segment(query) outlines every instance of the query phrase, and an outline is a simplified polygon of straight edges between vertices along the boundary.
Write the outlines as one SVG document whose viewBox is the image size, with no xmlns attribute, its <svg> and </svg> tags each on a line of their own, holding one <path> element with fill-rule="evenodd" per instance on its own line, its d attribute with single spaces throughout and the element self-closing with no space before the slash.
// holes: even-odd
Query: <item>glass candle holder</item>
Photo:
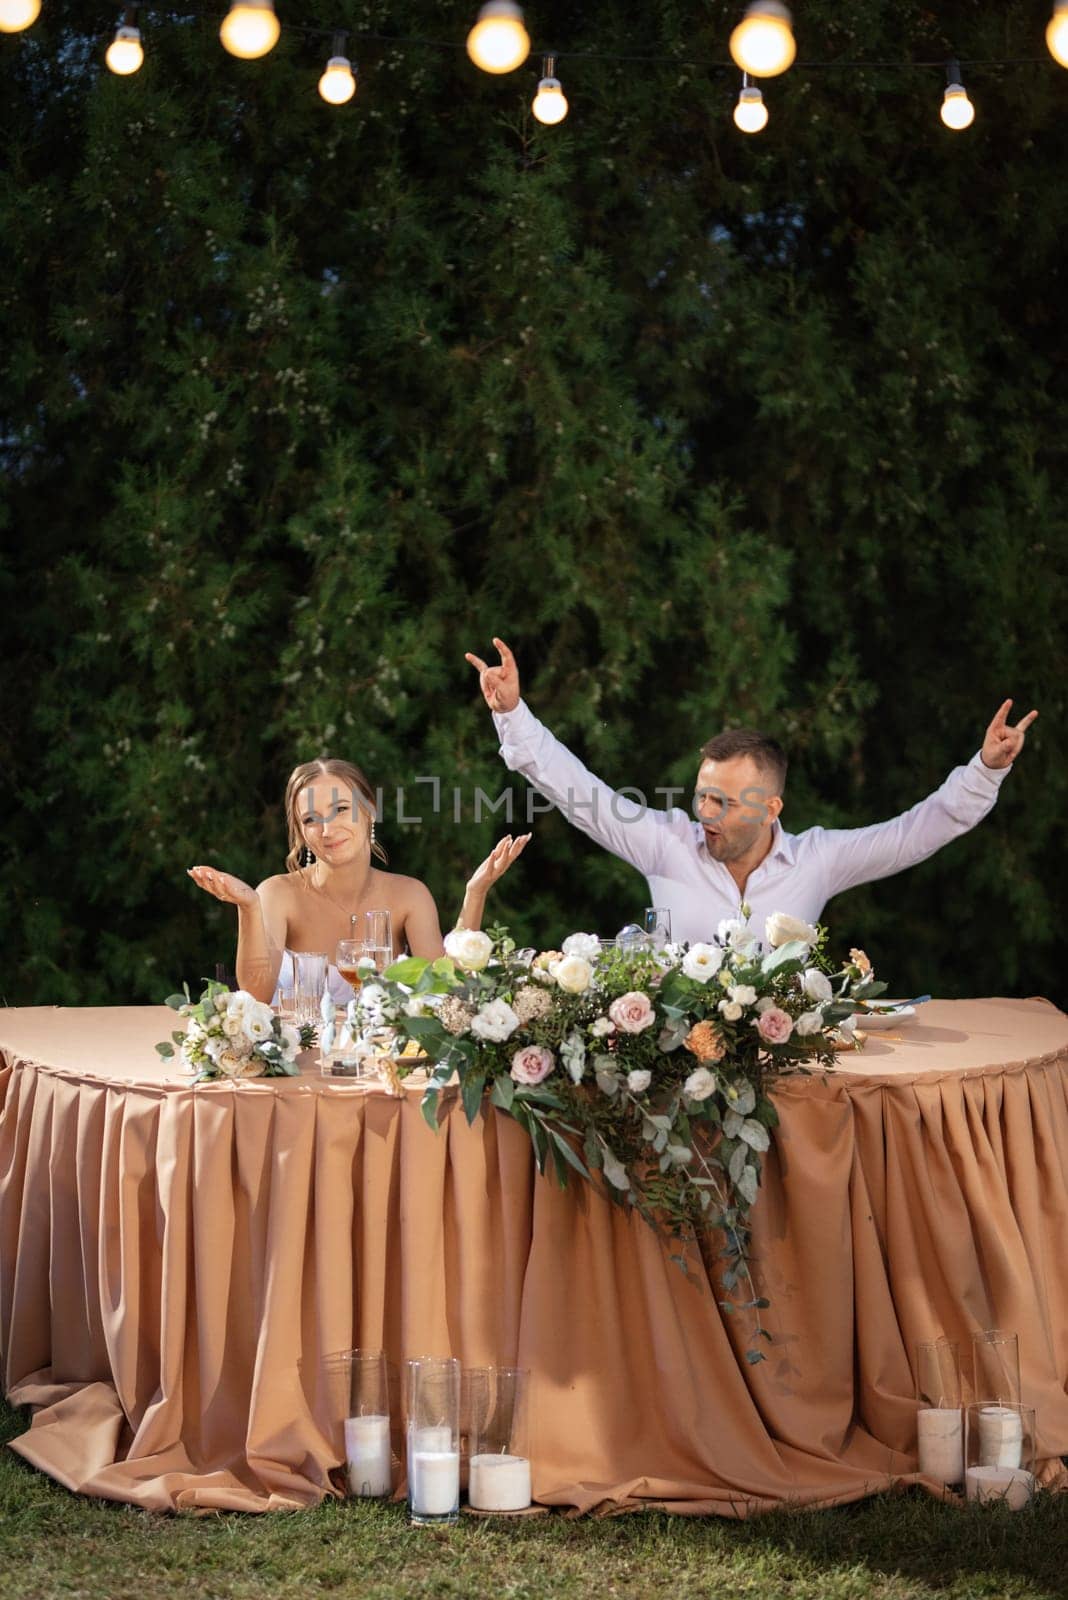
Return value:
<svg viewBox="0 0 1068 1600">
<path fill-rule="evenodd" d="M 321 952 L 293 952 L 294 987 L 293 998 L 295 1020 L 300 1023 L 316 1025 L 320 1018 L 320 1004 L 327 980 L 327 955 Z"/>
<path fill-rule="evenodd" d="M 469 1371 L 470 1441 L 468 1500 L 472 1508 L 483 1511 L 509 1513 L 525 1510 L 531 1503 L 531 1465 L 529 1452 L 527 1408 L 527 1371 L 515 1368 L 493 1367 Z"/>
<path fill-rule="evenodd" d="M 1021 1402 L 1021 1392 L 1018 1335 L 999 1329 L 989 1329 L 972 1335 L 973 1361 L 973 1399 L 977 1402 L 989 1401 L 1019 1406 Z"/>
<path fill-rule="evenodd" d="M 918 1343 L 916 1347 L 917 1451 L 919 1471 L 929 1478 L 947 1485 L 960 1485 L 964 1478 L 964 1423 L 961 1406 L 961 1389 L 959 1348 L 956 1342 L 941 1338 Z"/>
<path fill-rule="evenodd" d="M 410 1405 L 407 1425 L 409 1474 L 408 1497 L 412 1524 L 425 1525 L 455 1522 L 458 1518 L 460 1457 L 459 1440 L 460 1401 L 460 1363 L 452 1358 L 420 1358 L 409 1365 Z"/>
<path fill-rule="evenodd" d="M 393 1491 L 393 1467 L 388 1374 L 384 1352 L 354 1349 L 325 1356 L 320 1367 L 334 1447 L 345 1464 L 348 1493 L 354 1497 L 387 1497 Z"/>
<path fill-rule="evenodd" d="M 1001 1501 L 1012 1510 L 1024 1509 L 1033 1499 L 1036 1487 L 1035 1470 L 1035 1413 L 1033 1408 L 1015 1404 L 986 1404 L 979 1402 L 967 1406 L 965 1414 L 965 1486 L 968 1499 L 987 1503 Z"/>
</svg>

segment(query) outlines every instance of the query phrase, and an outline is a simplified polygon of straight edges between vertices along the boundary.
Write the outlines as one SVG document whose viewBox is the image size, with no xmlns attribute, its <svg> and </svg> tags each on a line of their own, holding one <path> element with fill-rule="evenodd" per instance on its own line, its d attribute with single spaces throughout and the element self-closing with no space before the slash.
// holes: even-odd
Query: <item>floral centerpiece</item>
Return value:
<svg viewBox="0 0 1068 1600">
<path fill-rule="evenodd" d="M 183 993 L 169 996 L 165 1003 L 187 1019 L 185 1030 L 172 1032 L 171 1041 L 155 1045 L 162 1058 L 173 1058 L 177 1050 L 184 1068 L 198 1081 L 296 1075 L 299 1070 L 296 1060 L 299 1051 L 313 1043 L 314 1029 L 308 1026 L 297 1027 L 283 1021 L 266 1005 L 244 990 L 230 991 L 225 984 L 209 980 L 198 1000 L 192 1000 L 187 984 Z"/>
<path fill-rule="evenodd" d="M 728 1298 L 741 1282 L 750 1292 L 739 1308 L 758 1312 L 766 1303 L 753 1290 L 748 1264 L 749 1212 L 757 1197 L 763 1156 L 778 1118 L 768 1090 L 780 1074 L 828 1065 L 854 1032 L 856 1013 L 885 990 L 860 949 L 836 969 L 826 959 L 824 930 L 779 913 L 767 920 L 764 948 L 750 927 L 745 906 L 742 919 L 723 921 L 713 942 L 655 948 L 606 946 L 589 933 L 573 933 L 558 951 L 518 950 L 506 930 L 451 932 L 444 956 L 434 961 L 405 958 L 360 991 L 359 1007 L 369 1027 L 386 1023 L 421 1045 L 434 1064 L 422 1097 L 424 1115 L 436 1127 L 440 1096 L 455 1072 L 467 1118 L 473 1122 L 488 1092 L 489 1103 L 516 1119 L 529 1134 L 540 1171 L 551 1168 L 563 1186 L 570 1172 L 601 1182 L 608 1193 L 686 1244 L 718 1230 L 722 1238 L 720 1282 Z"/>
</svg>

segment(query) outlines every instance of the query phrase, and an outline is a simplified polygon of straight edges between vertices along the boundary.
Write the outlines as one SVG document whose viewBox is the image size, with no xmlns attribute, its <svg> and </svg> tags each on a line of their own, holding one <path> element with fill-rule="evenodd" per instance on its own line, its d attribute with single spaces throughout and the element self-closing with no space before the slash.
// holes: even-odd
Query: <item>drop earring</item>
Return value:
<svg viewBox="0 0 1068 1600">
<path fill-rule="evenodd" d="M 315 863 L 316 857 L 307 845 L 303 845 L 298 856 L 298 865 L 301 867 L 306 867 Z"/>
</svg>

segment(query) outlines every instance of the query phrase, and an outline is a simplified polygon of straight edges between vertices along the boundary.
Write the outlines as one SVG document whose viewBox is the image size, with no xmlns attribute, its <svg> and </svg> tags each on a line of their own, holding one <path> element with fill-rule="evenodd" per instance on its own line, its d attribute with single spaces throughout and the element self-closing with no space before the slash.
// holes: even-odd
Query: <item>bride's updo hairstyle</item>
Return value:
<svg viewBox="0 0 1068 1600">
<path fill-rule="evenodd" d="M 300 794 L 309 786 L 351 790 L 360 797 L 360 802 L 371 817 L 371 854 L 383 863 L 389 862 L 386 852 L 374 835 L 376 804 L 375 793 L 363 772 L 353 764 L 342 759 L 324 757 L 297 766 L 290 775 L 286 787 L 284 805 L 287 826 L 289 849 L 285 862 L 287 873 L 299 872 L 306 845 L 301 825 L 298 803 Z"/>
</svg>

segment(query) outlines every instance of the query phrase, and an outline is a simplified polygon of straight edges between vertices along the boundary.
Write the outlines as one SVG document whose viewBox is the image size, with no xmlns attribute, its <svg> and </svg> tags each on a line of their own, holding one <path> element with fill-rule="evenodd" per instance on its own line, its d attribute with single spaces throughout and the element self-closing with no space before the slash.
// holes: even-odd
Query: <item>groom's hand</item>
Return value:
<svg viewBox="0 0 1068 1600">
<path fill-rule="evenodd" d="M 520 683 L 518 670 L 513 653 L 503 640 L 494 637 L 493 642 L 500 656 L 500 666 L 491 666 L 474 654 L 466 653 L 464 658 L 479 671 L 480 686 L 487 704 L 493 712 L 510 712 L 518 705 L 520 697 Z"/>
<path fill-rule="evenodd" d="M 1038 715 L 1037 710 L 1032 710 L 1013 727 L 1008 724 L 1008 714 L 1013 704 L 1012 699 L 1006 699 L 987 728 L 981 752 L 982 763 L 993 770 L 1004 768 L 1013 762 L 1023 748 L 1026 732 Z"/>
</svg>

